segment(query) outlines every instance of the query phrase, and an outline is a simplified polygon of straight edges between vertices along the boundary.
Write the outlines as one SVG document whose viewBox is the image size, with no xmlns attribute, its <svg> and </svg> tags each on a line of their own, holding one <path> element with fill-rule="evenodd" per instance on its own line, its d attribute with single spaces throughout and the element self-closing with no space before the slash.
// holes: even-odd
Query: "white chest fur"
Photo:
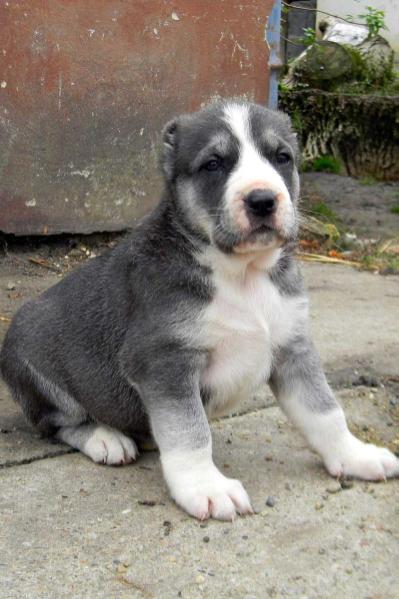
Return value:
<svg viewBox="0 0 399 599">
<path fill-rule="evenodd" d="M 209 361 L 201 379 L 201 384 L 211 392 L 211 401 L 206 407 L 209 416 L 216 416 L 229 411 L 234 404 L 244 397 L 248 397 L 269 377 L 274 352 L 277 347 L 287 343 L 293 335 L 303 324 L 307 309 L 306 298 L 283 296 L 264 271 L 254 270 L 246 272 L 245 278 L 215 273 L 214 278 L 216 292 L 213 300 L 204 313 L 201 325 L 203 342 L 209 351 Z"/>
</svg>

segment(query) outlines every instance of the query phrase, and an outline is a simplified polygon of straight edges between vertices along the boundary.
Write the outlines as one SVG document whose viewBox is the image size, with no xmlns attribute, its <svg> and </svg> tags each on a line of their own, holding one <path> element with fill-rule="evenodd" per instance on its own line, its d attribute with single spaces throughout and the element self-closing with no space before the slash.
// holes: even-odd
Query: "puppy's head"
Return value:
<svg viewBox="0 0 399 599">
<path fill-rule="evenodd" d="M 299 192 L 299 182 L 297 168 L 297 144 L 287 116 L 254 104 L 235 102 L 225 102 L 212 105 L 197 113 L 182 116 L 170 122 L 164 129 L 162 167 L 167 184 L 180 212 L 192 228 L 221 250 L 228 253 L 241 253 L 281 246 L 296 237 L 298 227 L 296 206 Z"/>
</svg>

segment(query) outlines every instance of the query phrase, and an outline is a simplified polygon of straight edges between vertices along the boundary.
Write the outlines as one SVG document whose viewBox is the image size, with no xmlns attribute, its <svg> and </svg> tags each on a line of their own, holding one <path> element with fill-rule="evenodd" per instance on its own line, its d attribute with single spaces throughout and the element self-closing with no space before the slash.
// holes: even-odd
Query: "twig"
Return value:
<svg viewBox="0 0 399 599">
<path fill-rule="evenodd" d="M 282 35 L 280 35 L 280 38 L 288 43 L 289 43 L 296 46 L 304 46 L 304 44 L 301 44 L 293 41 L 289 39 Z"/>
<path fill-rule="evenodd" d="M 298 252 L 297 254 L 300 259 L 306 261 L 333 263 L 342 264 L 352 266 L 360 267 L 362 265 L 358 262 L 337 258 L 316 254 L 310 253 Z"/>
<path fill-rule="evenodd" d="M 332 14 L 318 9 L 316 8 L 310 8 L 299 6 L 294 6 L 282 0 L 282 4 L 289 9 L 300 10 L 315 12 L 329 16 L 334 18 L 339 19 L 348 23 L 356 25 L 360 25 L 365 27 L 367 26 L 363 23 L 358 23 L 337 15 Z"/>
<path fill-rule="evenodd" d="M 58 273 L 62 272 L 60 270 L 60 269 L 52 265 L 43 259 L 42 258 L 28 257 L 28 261 Z"/>
<path fill-rule="evenodd" d="M 2 322 L 11 323 L 11 318 L 10 318 L 6 316 L 0 315 L 0 321 Z"/>
</svg>

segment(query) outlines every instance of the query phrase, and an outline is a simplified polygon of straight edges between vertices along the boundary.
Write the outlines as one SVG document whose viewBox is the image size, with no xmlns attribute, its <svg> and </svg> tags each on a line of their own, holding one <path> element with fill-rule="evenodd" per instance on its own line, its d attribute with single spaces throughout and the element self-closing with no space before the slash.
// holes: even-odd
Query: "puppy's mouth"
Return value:
<svg viewBox="0 0 399 599">
<path fill-rule="evenodd" d="M 238 254 L 256 251 L 263 251 L 268 250 L 272 247 L 280 247 L 285 241 L 278 230 L 269 224 L 263 223 L 253 227 L 251 231 L 242 237 L 242 239 L 232 247 L 233 252 Z"/>
<path fill-rule="evenodd" d="M 241 254 L 254 251 L 258 252 L 270 250 L 273 247 L 280 247 L 288 241 L 282 233 L 270 224 L 262 223 L 252 227 L 249 231 L 231 231 L 218 229 L 214 239 L 215 244 L 226 253 L 232 253 Z"/>
</svg>

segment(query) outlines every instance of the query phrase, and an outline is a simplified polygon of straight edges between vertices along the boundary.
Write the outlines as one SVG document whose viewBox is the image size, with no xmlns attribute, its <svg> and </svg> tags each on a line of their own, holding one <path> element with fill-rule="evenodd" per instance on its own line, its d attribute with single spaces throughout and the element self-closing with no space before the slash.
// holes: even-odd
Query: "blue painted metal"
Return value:
<svg viewBox="0 0 399 599">
<path fill-rule="evenodd" d="M 279 72 L 283 65 L 280 55 L 280 33 L 281 11 L 281 0 L 275 0 L 271 14 L 268 18 L 266 26 L 265 37 L 269 50 L 269 91 L 268 104 L 269 108 L 276 110 L 278 106 L 278 80 Z"/>
</svg>

